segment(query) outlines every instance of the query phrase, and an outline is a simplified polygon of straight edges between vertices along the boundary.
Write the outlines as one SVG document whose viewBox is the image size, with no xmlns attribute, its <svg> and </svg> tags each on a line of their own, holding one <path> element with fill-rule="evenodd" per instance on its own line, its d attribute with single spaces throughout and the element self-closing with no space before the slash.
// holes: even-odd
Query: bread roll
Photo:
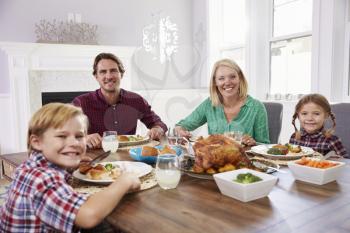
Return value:
<svg viewBox="0 0 350 233">
<path fill-rule="evenodd" d="M 123 135 L 119 135 L 118 137 L 117 135 L 118 141 L 122 142 L 126 142 L 130 140 L 129 139 L 127 136 Z"/>
<path fill-rule="evenodd" d="M 165 145 L 162 150 L 159 151 L 159 154 L 172 154 L 176 155 L 176 151 L 172 149 L 169 145 Z"/>
<path fill-rule="evenodd" d="M 158 150 L 156 148 L 148 146 L 143 146 L 141 154 L 143 156 L 157 156 L 158 154 Z"/>
<path fill-rule="evenodd" d="M 106 174 L 107 174 L 107 171 L 103 165 L 99 164 L 98 165 L 92 168 L 87 172 L 86 176 L 90 179 L 95 180 L 99 180 L 104 179 Z"/>
</svg>

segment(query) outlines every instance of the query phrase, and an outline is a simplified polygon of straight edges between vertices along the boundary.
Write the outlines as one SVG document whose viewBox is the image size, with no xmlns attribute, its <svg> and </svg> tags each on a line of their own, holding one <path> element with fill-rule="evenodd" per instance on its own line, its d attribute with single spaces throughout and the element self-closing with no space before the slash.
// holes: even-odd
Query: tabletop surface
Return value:
<svg viewBox="0 0 350 233">
<path fill-rule="evenodd" d="M 347 164 L 341 177 L 336 181 L 321 186 L 295 181 L 288 168 L 282 168 L 288 173 L 274 173 L 278 178 L 278 182 L 267 197 L 245 203 L 222 195 L 213 180 L 208 180 L 191 177 L 186 174 L 182 175 L 180 183 L 176 189 L 168 190 L 162 190 L 159 186 L 146 190 L 126 195 L 115 210 L 105 219 L 111 224 L 124 232 L 166 232 L 170 233 L 175 232 L 281 232 L 350 232 L 350 172 L 349 161 L 346 160 Z M 17 164 L 26 159 L 26 153 L 16 153 L 18 154 L 1 155 L 1 158 Z M 131 160 L 127 151 L 119 151 L 111 156 L 106 160 Z M 100 150 L 88 151 L 89 156 L 94 157 L 102 151 Z"/>
</svg>

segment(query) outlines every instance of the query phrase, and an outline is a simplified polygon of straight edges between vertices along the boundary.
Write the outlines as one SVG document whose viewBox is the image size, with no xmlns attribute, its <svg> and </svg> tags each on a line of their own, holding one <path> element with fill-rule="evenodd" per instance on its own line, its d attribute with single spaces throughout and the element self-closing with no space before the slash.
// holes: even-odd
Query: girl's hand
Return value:
<svg viewBox="0 0 350 233">
<path fill-rule="evenodd" d="M 179 137 L 184 137 L 189 138 L 193 135 L 191 133 L 182 127 L 180 126 L 176 126 L 175 129 L 176 132 Z"/>
<path fill-rule="evenodd" d="M 242 144 L 243 144 L 247 146 L 254 146 L 256 145 L 256 141 L 251 136 L 246 134 L 246 136 L 245 134 L 242 138 Z"/>
</svg>

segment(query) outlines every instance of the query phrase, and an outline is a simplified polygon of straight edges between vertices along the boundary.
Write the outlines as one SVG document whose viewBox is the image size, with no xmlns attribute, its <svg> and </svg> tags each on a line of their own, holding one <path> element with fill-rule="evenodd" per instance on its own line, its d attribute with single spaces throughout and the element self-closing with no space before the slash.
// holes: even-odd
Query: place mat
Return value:
<svg viewBox="0 0 350 233">
<path fill-rule="evenodd" d="M 119 147 L 118 150 L 128 150 L 139 147 L 146 146 L 152 146 L 150 147 L 156 146 L 160 144 L 160 142 L 155 140 L 151 140 L 143 144 L 135 145 L 131 146 L 127 146 Z"/>
<path fill-rule="evenodd" d="M 269 159 L 265 157 L 251 152 L 247 152 L 246 154 L 248 155 L 250 159 L 254 159 L 263 161 L 267 161 L 273 163 L 274 163 L 281 166 L 287 166 L 289 161 L 293 161 L 298 160 L 300 159 L 290 160 L 283 160 L 273 159 Z M 321 158 L 324 156 L 318 152 L 314 152 L 311 156 L 306 156 L 308 157 L 317 158 Z"/>
<path fill-rule="evenodd" d="M 75 191 L 82 193 L 93 194 L 98 192 L 104 189 L 109 186 L 104 185 L 91 183 L 82 181 L 74 178 L 72 181 L 72 184 L 71 184 Z M 141 184 L 140 190 L 138 191 L 146 190 L 154 187 L 158 184 L 155 175 L 155 169 L 153 169 L 152 172 L 140 178 Z"/>
</svg>

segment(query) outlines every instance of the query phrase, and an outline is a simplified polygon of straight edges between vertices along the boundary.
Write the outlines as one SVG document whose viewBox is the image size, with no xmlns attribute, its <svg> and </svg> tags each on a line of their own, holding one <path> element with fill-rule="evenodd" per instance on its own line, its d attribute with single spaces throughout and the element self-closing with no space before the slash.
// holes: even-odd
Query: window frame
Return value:
<svg viewBox="0 0 350 233">
<path fill-rule="evenodd" d="M 266 100 L 270 90 L 270 78 L 271 56 L 270 43 L 280 40 L 291 38 L 296 38 L 312 34 L 311 65 L 311 92 L 322 94 L 332 102 L 346 101 L 350 102 L 350 96 L 345 87 L 350 87 L 350 29 L 349 20 L 350 16 L 349 1 L 347 0 L 328 1 L 318 0 L 313 0 L 312 30 L 304 32 L 292 34 L 287 36 L 272 37 L 273 23 L 272 19 L 273 15 L 273 0 L 246 0 L 246 13 L 248 20 L 247 26 L 249 29 L 247 32 L 245 48 L 245 72 L 249 85 L 249 93 L 261 100 Z M 208 0 L 208 8 L 209 26 L 208 35 L 209 41 L 208 45 L 210 70 L 214 61 L 220 58 L 221 49 L 218 42 L 212 40 L 211 28 L 218 25 L 218 20 L 215 26 L 212 21 L 213 5 L 217 5 L 216 1 Z M 216 13 L 217 18 L 220 16 Z"/>
<path fill-rule="evenodd" d="M 350 3 L 348 0 L 346 8 L 347 9 L 346 13 L 346 17 L 345 34 L 345 41 L 344 46 L 345 50 L 344 61 L 344 75 L 343 88 L 344 86 L 343 93 L 343 97 L 344 101 L 350 102 Z"/>
</svg>

